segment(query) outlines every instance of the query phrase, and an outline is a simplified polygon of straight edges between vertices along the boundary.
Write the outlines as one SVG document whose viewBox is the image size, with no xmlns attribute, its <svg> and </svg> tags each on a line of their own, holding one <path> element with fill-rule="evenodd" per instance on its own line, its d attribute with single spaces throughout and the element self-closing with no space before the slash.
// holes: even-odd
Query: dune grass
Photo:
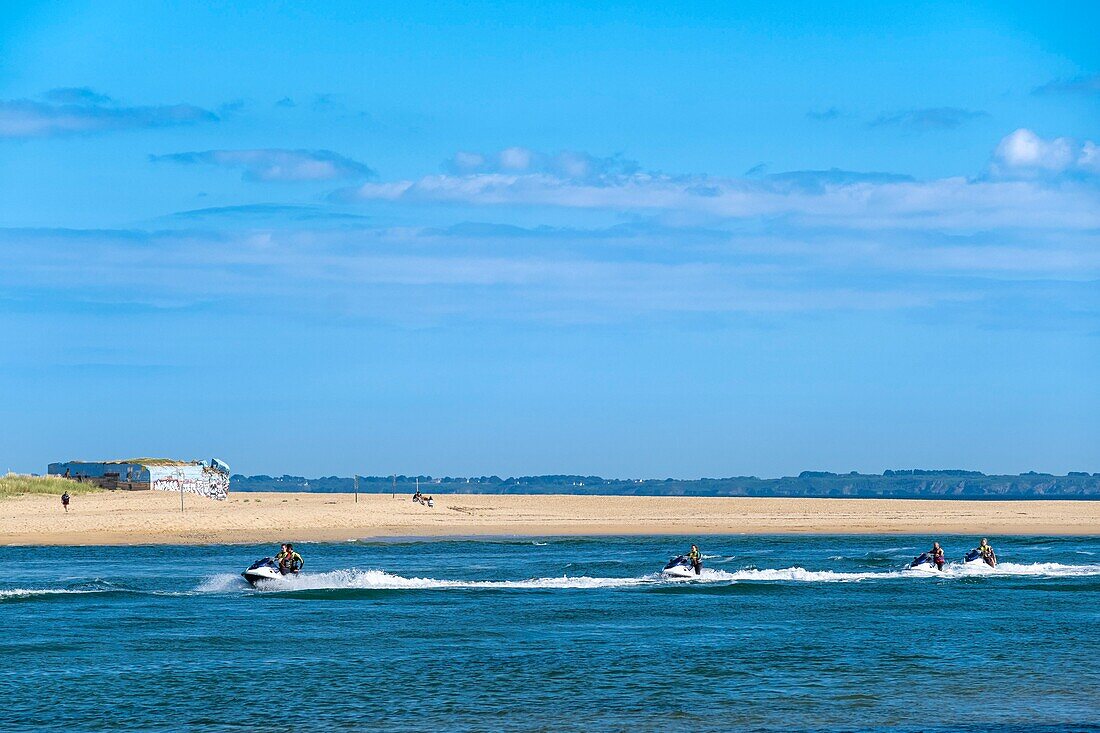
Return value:
<svg viewBox="0 0 1100 733">
<path fill-rule="evenodd" d="M 13 473 L 9 473 L 4 476 L 0 476 L 0 499 L 10 497 L 27 494 L 52 494 L 59 495 L 65 492 L 72 494 L 79 494 L 88 493 L 101 490 L 96 485 L 80 483 L 73 480 L 57 476 L 33 476 Z"/>
</svg>

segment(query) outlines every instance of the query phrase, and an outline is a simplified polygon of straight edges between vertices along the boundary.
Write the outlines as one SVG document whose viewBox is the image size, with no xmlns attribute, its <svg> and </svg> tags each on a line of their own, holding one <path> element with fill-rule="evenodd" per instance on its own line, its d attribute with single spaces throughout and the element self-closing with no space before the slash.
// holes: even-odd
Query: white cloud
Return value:
<svg viewBox="0 0 1100 733">
<path fill-rule="evenodd" d="M 247 180 L 262 181 L 312 181 L 372 177 L 375 173 L 366 165 L 328 150 L 248 149 L 238 150 L 218 150 L 187 152 L 155 156 L 151 160 L 191 164 L 206 164 L 230 168 L 244 169 L 243 177 Z"/>
<path fill-rule="evenodd" d="M 503 169 L 517 171 L 526 171 L 531 165 L 533 158 L 532 152 L 524 148 L 518 147 L 511 147 L 501 151 L 499 155 L 499 164 Z"/>
<path fill-rule="evenodd" d="M 995 174 L 1003 176 L 1022 175 L 1057 174 L 1071 172 L 1100 173 L 1100 160 L 1097 155 L 1097 146 L 1091 141 L 1079 142 L 1069 137 L 1043 138 L 1027 128 L 1020 128 L 1003 138 L 994 151 L 992 170 Z"/>
</svg>

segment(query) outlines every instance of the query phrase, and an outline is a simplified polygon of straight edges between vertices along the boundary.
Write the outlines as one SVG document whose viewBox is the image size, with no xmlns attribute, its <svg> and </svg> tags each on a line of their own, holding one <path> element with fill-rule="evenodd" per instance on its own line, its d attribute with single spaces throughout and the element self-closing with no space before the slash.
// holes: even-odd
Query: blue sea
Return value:
<svg viewBox="0 0 1100 733">
<path fill-rule="evenodd" d="M 251 561 L 274 552 L 273 546 L 6 547 L 0 598 L 6 633 L 0 639 L 0 730 L 6 731 L 330 731 L 718 731 L 841 730 L 956 731 L 1100 730 L 1100 538 L 992 537 L 1002 564 L 994 571 L 961 567 L 960 558 L 976 537 L 778 536 L 662 537 L 423 540 L 298 544 L 307 566 L 298 579 L 252 590 L 238 575 Z M 699 542 L 707 567 L 699 581 L 662 580 L 659 569 L 694 540 Z M 955 561 L 934 578 L 900 570 L 936 538 Z"/>
</svg>

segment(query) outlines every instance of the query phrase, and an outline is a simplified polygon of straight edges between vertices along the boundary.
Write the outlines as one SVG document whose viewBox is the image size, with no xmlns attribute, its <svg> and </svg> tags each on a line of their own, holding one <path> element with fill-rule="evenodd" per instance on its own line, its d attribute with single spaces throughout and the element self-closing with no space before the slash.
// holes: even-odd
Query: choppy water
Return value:
<svg viewBox="0 0 1100 733">
<path fill-rule="evenodd" d="M 739 537 L 706 538 L 701 543 L 708 569 L 700 582 L 665 581 L 655 573 L 669 556 L 687 548 L 688 537 L 371 542 L 298 545 L 308 564 L 301 578 L 280 587 L 250 590 L 237 573 L 270 546 L 75 548 L 2 548 L 7 572 L 0 584 L 0 608 L 7 633 L 0 637 L 0 730 L 685 730 L 1100 730 L 1100 539 L 1012 537 L 994 540 L 1002 563 L 996 571 L 971 571 L 952 564 L 942 576 L 915 575 L 898 570 L 933 538 Z M 975 540 L 940 537 L 956 561 Z"/>
</svg>

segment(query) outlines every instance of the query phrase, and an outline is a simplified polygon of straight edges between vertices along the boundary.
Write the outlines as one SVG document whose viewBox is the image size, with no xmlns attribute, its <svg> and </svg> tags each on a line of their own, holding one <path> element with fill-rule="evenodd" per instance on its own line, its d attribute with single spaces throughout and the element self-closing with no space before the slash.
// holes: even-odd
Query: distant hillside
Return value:
<svg viewBox="0 0 1100 733">
<path fill-rule="evenodd" d="M 1029 472 L 1021 475 L 986 475 L 974 470 L 888 470 L 883 475 L 805 471 L 795 477 L 764 479 L 752 477 L 706 478 L 693 480 L 667 479 L 607 479 L 596 476 L 554 475 L 501 478 L 497 476 L 465 477 L 398 476 L 394 477 L 359 476 L 359 491 L 366 493 L 413 493 L 417 479 L 424 493 L 539 494 L 558 493 L 599 495 L 707 496 L 953 498 L 1100 498 L 1100 473 L 1072 472 L 1065 476 Z M 237 491 L 352 492 L 353 478 L 332 476 L 309 479 L 296 476 L 238 475 L 232 475 L 231 489 Z"/>
</svg>

